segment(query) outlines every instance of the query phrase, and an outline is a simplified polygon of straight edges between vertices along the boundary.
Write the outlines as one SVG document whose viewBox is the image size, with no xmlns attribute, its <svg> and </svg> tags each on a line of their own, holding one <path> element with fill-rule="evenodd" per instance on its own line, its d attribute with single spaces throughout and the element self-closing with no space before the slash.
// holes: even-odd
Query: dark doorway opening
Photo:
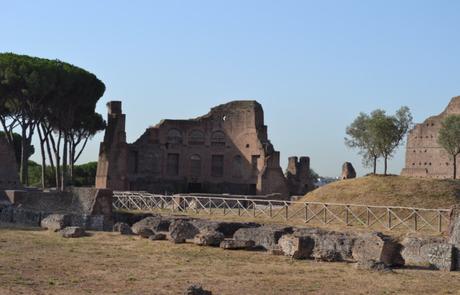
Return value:
<svg viewBox="0 0 460 295">
<path fill-rule="evenodd" d="M 255 184 L 250 184 L 249 187 L 249 195 L 257 195 L 257 185 Z"/>
<path fill-rule="evenodd" d="M 202 184 L 200 183 L 189 183 L 188 186 L 188 192 L 191 193 L 202 193 Z"/>
</svg>

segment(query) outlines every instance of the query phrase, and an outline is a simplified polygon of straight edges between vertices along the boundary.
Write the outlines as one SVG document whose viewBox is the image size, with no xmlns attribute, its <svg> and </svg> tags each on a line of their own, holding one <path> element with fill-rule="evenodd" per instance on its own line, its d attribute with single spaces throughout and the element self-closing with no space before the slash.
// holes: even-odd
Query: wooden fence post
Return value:
<svg viewBox="0 0 460 295">
<path fill-rule="evenodd" d="M 305 205 L 305 223 L 308 223 L 308 203 L 304 203 Z"/>
<path fill-rule="evenodd" d="M 368 207 L 366 207 L 366 217 L 367 219 L 366 222 L 368 228 L 370 225 L 370 208 Z"/>
<path fill-rule="evenodd" d="M 346 222 L 346 226 L 349 226 L 349 205 L 347 205 L 345 209 L 346 216 L 345 217 Z"/>
<path fill-rule="evenodd" d="M 324 204 L 323 209 L 324 213 L 323 211 L 324 215 L 324 224 L 327 224 L 327 206 L 328 205 Z"/>
<path fill-rule="evenodd" d="M 438 232 L 441 233 L 442 231 L 442 212 L 440 211 L 438 211 Z"/>
<path fill-rule="evenodd" d="M 391 230 L 392 228 L 392 222 L 391 213 L 391 209 L 389 208 L 387 208 L 388 214 L 388 230 Z"/>
</svg>

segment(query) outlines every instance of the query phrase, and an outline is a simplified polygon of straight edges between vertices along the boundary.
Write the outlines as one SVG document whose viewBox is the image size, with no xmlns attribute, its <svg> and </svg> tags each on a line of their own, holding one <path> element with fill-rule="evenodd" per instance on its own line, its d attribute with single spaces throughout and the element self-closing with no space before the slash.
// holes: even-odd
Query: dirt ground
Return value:
<svg viewBox="0 0 460 295">
<path fill-rule="evenodd" d="M 296 261 L 286 257 L 269 255 L 262 252 L 230 251 L 187 244 L 175 245 L 166 241 L 155 242 L 130 236 L 123 236 L 113 233 L 92 233 L 88 237 L 77 239 L 62 239 L 55 233 L 33 229 L 18 228 L 2 224 L 0 228 L 0 294 L 182 294 L 186 287 L 193 283 L 200 283 L 215 294 L 374 294 L 460 294 L 460 272 L 443 272 L 414 269 L 396 270 L 392 273 L 378 273 L 355 270 L 351 264 L 343 263 L 321 263 L 313 261 Z"/>
</svg>

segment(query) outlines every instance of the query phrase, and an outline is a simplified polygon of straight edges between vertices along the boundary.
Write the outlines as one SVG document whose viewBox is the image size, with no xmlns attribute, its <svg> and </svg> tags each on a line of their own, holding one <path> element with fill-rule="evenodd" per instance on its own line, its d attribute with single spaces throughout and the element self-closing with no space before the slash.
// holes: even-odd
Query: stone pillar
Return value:
<svg viewBox="0 0 460 295">
<path fill-rule="evenodd" d="M 448 233 L 449 243 L 454 246 L 453 253 L 453 262 L 454 260 L 453 270 L 460 270 L 460 205 L 456 205 L 451 208 L 449 225 L 448 229 Z"/>
<path fill-rule="evenodd" d="M 294 157 L 296 156 L 292 157 L 289 157 L 288 159 L 288 163 L 287 172 L 291 174 L 292 175 L 297 175 L 298 159 L 298 157 Z"/>
<path fill-rule="evenodd" d="M 21 187 L 19 179 L 16 160 L 14 151 L 12 147 L 3 136 L 0 136 L 0 190 L 5 189 L 17 189 Z"/>
<path fill-rule="evenodd" d="M 126 142 L 125 121 L 125 114 L 122 113 L 122 105 L 121 101 L 112 101 L 107 103 L 108 111 L 108 122 L 104 137 L 104 141 L 101 143 L 96 178 L 96 188 L 107 188 L 115 190 L 125 190 L 129 189 L 129 185 L 127 177 L 128 163 L 128 146 Z"/>
</svg>

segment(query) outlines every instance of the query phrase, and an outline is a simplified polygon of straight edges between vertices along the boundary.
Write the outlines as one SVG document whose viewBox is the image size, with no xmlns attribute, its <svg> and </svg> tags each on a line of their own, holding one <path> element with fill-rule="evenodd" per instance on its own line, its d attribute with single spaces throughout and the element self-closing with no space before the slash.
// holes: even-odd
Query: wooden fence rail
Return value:
<svg viewBox="0 0 460 295">
<path fill-rule="evenodd" d="M 259 218 L 263 218 L 282 221 L 294 221 L 308 224 L 356 226 L 369 228 L 377 230 L 398 230 L 414 232 L 434 232 L 439 233 L 446 230 L 449 222 L 450 209 L 429 209 L 393 206 L 375 206 L 310 202 L 303 202 L 272 200 L 265 200 L 246 198 L 235 198 L 180 195 L 169 196 L 152 194 L 145 192 L 128 192 L 114 191 L 113 209 L 120 210 L 151 211 L 161 211 L 178 212 L 188 214 L 200 214 Z"/>
</svg>

